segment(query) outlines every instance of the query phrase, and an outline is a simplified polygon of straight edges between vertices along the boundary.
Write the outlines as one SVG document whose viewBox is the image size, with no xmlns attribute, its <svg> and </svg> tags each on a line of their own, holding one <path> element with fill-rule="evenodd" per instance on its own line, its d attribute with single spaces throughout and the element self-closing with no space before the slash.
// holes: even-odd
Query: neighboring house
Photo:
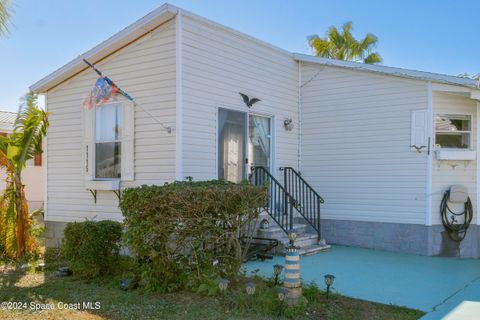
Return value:
<svg viewBox="0 0 480 320">
<path fill-rule="evenodd" d="M 34 159 L 27 161 L 27 165 L 22 174 L 23 182 L 25 185 L 25 192 L 30 212 L 42 208 L 44 197 L 44 180 L 42 164 L 42 155 L 35 155 Z M 17 115 L 17 113 L 4 111 L 0 111 L 0 135 L 6 136 L 11 133 L 12 133 Z M 0 193 L 4 191 L 6 184 L 6 174 L 2 171 L 0 174 Z"/>
<path fill-rule="evenodd" d="M 118 189 L 146 184 L 160 184 L 189 176 L 197 180 L 221 178 L 237 181 L 247 177 L 249 164 L 266 166 L 279 181 L 284 181 L 280 167 L 293 167 L 325 200 L 321 212 L 322 234 L 327 242 L 427 255 L 437 255 L 450 244 L 444 234 L 439 209 L 442 196 L 453 184 L 466 185 L 473 204 L 474 217 L 466 238 L 460 244 L 461 257 L 480 257 L 480 218 L 476 212 L 479 189 L 478 134 L 480 91 L 475 80 L 418 71 L 326 59 L 291 53 L 171 5 L 166 4 L 149 14 L 33 85 L 30 89 L 45 95 L 50 121 L 45 149 L 47 173 L 46 190 L 46 217 L 48 245 L 57 245 L 66 222 L 90 219 L 122 219 L 118 204 Z M 98 76 L 81 61 L 87 58 L 136 99 L 141 108 L 123 100 L 101 106 L 94 111 L 82 108 L 82 100 L 90 91 Z M 262 100 L 248 108 L 240 96 L 239 92 Z M 151 115 L 173 129 L 169 133 Z"/>
</svg>

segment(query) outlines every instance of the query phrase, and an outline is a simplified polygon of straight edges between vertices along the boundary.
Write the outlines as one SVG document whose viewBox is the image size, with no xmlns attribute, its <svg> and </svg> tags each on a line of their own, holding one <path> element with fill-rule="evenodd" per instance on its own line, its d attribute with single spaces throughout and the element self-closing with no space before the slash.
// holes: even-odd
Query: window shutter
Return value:
<svg viewBox="0 0 480 320">
<path fill-rule="evenodd" d="M 93 160 L 94 152 L 94 122 L 95 110 L 93 107 L 92 109 L 84 108 L 83 111 L 83 161 L 82 163 L 85 181 L 89 181 L 94 180 L 93 174 L 94 170 L 93 166 L 94 164 Z"/>
<path fill-rule="evenodd" d="M 123 104 L 123 119 L 122 134 L 121 167 L 121 181 L 134 181 L 134 138 L 135 118 L 134 120 L 135 108 L 133 102 L 127 102 Z"/>
<path fill-rule="evenodd" d="M 428 124 L 427 121 L 427 110 L 416 110 L 412 111 L 411 134 L 411 146 L 415 146 L 419 148 L 419 147 L 423 146 L 427 147 L 428 142 L 427 131 Z M 417 151 L 415 148 L 411 147 L 412 151 Z"/>
</svg>

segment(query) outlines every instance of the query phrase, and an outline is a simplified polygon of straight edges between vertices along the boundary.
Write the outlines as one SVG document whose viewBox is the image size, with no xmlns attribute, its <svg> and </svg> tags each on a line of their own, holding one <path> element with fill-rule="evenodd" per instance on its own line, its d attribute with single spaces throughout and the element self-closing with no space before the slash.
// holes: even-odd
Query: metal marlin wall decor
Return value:
<svg viewBox="0 0 480 320">
<path fill-rule="evenodd" d="M 259 99 L 257 98 L 252 98 L 250 99 L 246 94 L 240 93 L 239 93 L 242 97 L 244 102 L 248 108 L 251 108 L 253 105 L 254 104 L 262 100 Z"/>
</svg>

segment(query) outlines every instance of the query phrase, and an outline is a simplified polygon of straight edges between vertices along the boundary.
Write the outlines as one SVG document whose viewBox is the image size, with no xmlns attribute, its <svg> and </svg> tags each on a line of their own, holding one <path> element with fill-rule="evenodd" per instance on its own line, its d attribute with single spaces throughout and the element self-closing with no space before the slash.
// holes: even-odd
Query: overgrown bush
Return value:
<svg viewBox="0 0 480 320">
<path fill-rule="evenodd" d="M 103 221 L 90 221 L 69 223 L 64 230 L 64 238 L 62 248 L 62 255 L 68 262 L 69 266 L 74 273 L 80 276 L 90 278 L 110 273 L 118 260 L 122 230 L 122 224 L 114 221 L 105 220 Z"/>
<path fill-rule="evenodd" d="M 141 281 L 149 290 L 176 291 L 186 287 L 195 290 L 210 280 L 220 276 L 229 277 L 237 275 L 240 267 L 244 259 L 248 242 L 242 246 L 240 239 L 242 235 L 249 236 L 253 233 L 259 207 L 263 206 L 266 196 L 266 188 L 256 187 L 246 183 L 236 184 L 218 180 L 199 182 L 177 182 L 160 186 L 144 186 L 125 190 L 123 194 L 121 204 L 126 230 L 124 236 L 125 241 L 130 250 L 143 262 Z"/>
</svg>

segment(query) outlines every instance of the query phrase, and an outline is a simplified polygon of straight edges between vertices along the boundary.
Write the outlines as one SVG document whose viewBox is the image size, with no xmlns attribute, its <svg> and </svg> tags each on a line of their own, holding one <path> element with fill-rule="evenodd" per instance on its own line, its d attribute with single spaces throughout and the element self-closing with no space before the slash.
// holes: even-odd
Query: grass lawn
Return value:
<svg viewBox="0 0 480 320">
<path fill-rule="evenodd" d="M 118 288 L 118 279 L 106 279 L 90 281 L 78 279 L 74 277 L 62 278 L 57 278 L 50 272 L 23 272 L 4 269 L 0 269 L 0 302 L 5 301 L 20 303 L 19 307 L 24 310 L 6 310 L 0 307 L 0 319 L 136 319 L 279 319 L 283 317 L 263 314 L 255 308 L 255 301 L 254 297 L 241 307 L 228 308 L 221 297 L 209 297 L 196 295 L 192 293 L 160 294 L 146 293 L 141 290 L 123 291 Z M 350 319 L 396 319 L 400 320 L 417 319 L 422 316 L 422 312 L 409 309 L 366 302 L 334 295 L 327 301 L 323 295 L 319 295 L 316 299 L 310 302 L 304 315 L 294 319 L 333 319 L 337 320 Z M 83 309 L 83 302 L 92 302 L 91 310 L 71 310 L 59 309 L 67 303 L 72 308 Z M 52 310 L 32 311 L 32 306 L 48 308 Z"/>
</svg>

